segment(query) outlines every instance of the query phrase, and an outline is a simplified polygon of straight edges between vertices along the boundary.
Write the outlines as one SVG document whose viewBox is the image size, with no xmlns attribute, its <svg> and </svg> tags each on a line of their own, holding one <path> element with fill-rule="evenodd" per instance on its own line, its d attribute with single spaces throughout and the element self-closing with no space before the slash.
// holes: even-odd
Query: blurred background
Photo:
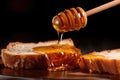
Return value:
<svg viewBox="0 0 120 80">
<path fill-rule="evenodd" d="M 111 1 L 113 0 L 42 0 L 44 1 L 38 0 L 0 0 L 1 5 L 0 10 L 0 28 L 1 26 L 0 33 L 0 48 L 4 48 L 10 42 L 16 41 L 29 42 L 34 42 L 45 41 L 49 40 L 58 39 L 58 37 L 57 32 L 53 29 L 52 22 L 52 18 L 59 13 L 59 12 L 72 7 L 76 7 L 80 6 L 81 7 L 86 11 L 106 3 Z M 88 22 L 85 28 L 78 31 L 69 32 L 64 34 L 63 37 L 64 38 L 72 38 L 74 41 L 76 46 L 83 50 L 85 52 L 89 52 L 95 50 L 100 51 L 98 50 L 109 49 L 119 48 L 120 46 L 120 40 L 119 36 L 120 32 L 119 26 L 120 28 L 120 5 L 118 5 L 116 6 L 101 12 L 95 14 L 88 17 Z"/>
</svg>

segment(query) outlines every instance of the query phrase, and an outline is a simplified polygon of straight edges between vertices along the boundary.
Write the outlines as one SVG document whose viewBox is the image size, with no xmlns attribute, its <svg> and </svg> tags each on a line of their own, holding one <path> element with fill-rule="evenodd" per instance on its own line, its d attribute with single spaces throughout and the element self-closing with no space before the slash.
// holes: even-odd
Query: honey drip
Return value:
<svg viewBox="0 0 120 80">
<path fill-rule="evenodd" d="M 60 48 L 62 42 L 63 34 L 65 33 L 61 33 L 57 32 L 58 34 L 58 48 Z"/>
</svg>

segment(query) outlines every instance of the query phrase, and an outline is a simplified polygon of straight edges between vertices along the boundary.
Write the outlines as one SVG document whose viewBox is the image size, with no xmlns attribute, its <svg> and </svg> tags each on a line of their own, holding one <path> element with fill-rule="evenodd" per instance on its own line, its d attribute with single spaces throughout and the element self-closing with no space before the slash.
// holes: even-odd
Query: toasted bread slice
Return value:
<svg viewBox="0 0 120 80">
<path fill-rule="evenodd" d="M 95 51 L 87 54 L 82 55 L 78 61 L 79 66 L 81 70 L 86 71 L 88 71 L 92 73 L 96 72 L 99 73 L 103 73 L 116 74 L 120 74 L 120 49 L 113 49 L 109 50 L 106 50 L 98 52 Z"/>
<path fill-rule="evenodd" d="M 70 38 L 67 39 L 63 39 L 58 48 L 58 40 L 51 40 L 42 42 L 34 43 L 34 42 L 32 43 L 28 42 L 30 43 L 16 42 L 10 42 L 6 47 L 6 48 L 1 50 L 1 56 L 4 66 L 12 69 L 37 69 L 35 68 L 42 69 L 47 69 L 49 71 L 63 70 L 67 70 L 76 69 L 74 68 L 78 67 L 77 60 L 81 54 L 81 53 L 80 49 L 76 48 L 72 39 Z"/>
</svg>

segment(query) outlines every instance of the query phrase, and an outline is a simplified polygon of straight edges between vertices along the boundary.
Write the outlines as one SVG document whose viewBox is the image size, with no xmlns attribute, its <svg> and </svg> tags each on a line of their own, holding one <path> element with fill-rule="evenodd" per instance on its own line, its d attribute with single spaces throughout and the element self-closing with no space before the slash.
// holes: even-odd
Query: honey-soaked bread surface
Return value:
<svg viewBox="0 0 120 80">
<path fill-rule="evenodd" d="M 79 50 L 79 49 L 74 46 L 71 46 L 67 44 L 60 45 L 56 44 L 55 45 L 45 46 L 35 47 L 33 48 L 33 52 L 36 52 L 41 54 L 42 52 L 43 54 L 46 53 L 44 54 L 48 53 L 46 54 L 53 53 L 62 53 L 60 52 L 69 53 L 67 54 L 73 53 L 73 54 L 80 51 Z"/>
<path fill-rule="evenodd" d="M 87 54 L 80 56 L 79 60 L 78 58 L 78 63 L 80 68 L 82 71 L 86 71 L 92 73 L 97 73 L 95 72 L 99 73 L 103 73 L 116 74 L 120 74 L 120 49 L 112 49 L 110 50 L 106 50 L 98 52 L 94 51 L 88 54 Z"/>
</svg>

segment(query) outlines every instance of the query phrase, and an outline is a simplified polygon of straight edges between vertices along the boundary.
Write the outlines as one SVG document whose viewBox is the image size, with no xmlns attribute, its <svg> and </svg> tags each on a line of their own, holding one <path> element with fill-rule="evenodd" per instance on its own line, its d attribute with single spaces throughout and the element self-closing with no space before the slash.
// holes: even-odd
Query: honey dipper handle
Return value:
<svg viewBox="0 0 120 80">
<path fill-rule="evenodd" d="M 120 0 L 115 0 L 110 2 L 109 2 L 100 6 L 97 7 L 90 10 L 86 11 L 87 16 L 89 16 L 99 12 L 107 9 L 115 6 L 120 4 Z"/>
</svg>

